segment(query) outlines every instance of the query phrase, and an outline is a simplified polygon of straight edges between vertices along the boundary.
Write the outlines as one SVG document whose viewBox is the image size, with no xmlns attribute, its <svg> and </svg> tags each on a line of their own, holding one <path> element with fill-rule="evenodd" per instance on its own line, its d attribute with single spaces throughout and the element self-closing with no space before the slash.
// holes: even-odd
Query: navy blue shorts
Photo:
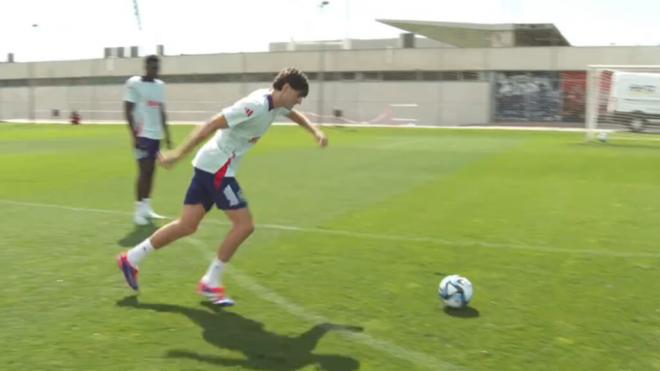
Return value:
<svg viewBox="0 0 660 371">
<path fill-rule="evenodd" d="M 137 160 L 150 159 L 156 159 L 158 154 L 160 150 L 160 140 L 156 140 L 142 137 L 138 137 L 135 150 L 135 156 Z"/>
<path fill-rule="evenodd" d="M 202 204 L 208 213 L 214 203 L 220 210 L 233 210 L 247 207 L 247 200 L 244 199 L 239 185 L 237 181 L 234 177 L 224 177 L 225 166 L 218 173 L 214 174 L 195 168 L 192 180 L 186 194 L 184 204 L 189 205 Z"/>
</svg>

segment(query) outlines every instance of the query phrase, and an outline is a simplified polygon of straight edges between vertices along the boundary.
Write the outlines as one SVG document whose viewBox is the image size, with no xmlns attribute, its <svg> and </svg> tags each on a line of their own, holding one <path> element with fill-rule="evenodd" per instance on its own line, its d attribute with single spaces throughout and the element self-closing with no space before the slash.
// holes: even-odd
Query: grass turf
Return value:
<svg viewBox="0 0 660 371">
<path fill-rule="evenodd" d="M 475 370 L 660 369 L 660 270 L 660 228 L 660 199 L 654 195 L 660 184 L 660 144 L 636 139 L 604 144 L 583 144 L 581 134 L 497 131 L 327 128 L 331 147 L 320 151 L 304 131 L 291 127 L 275 127 L 244 160 L 238 177 L 256 220 L 257 231 L 236 254 L 224 279 L 238 306 L 221 312 L 202 304 L 193 290 L 228 227 L 221 212 L 212 211 L 196 234 L 154 254 L 141 266 L 141 294 L 131 297 L 114 262 L 115 255 L 149 235 L 154 227 L 136 228 L 131 223 L 135 167 L 124 126 L 0 125 L 0 259 L 4 264 L 1 277 L 0 360 L 3 370 L 48 369 L 202 370 L 224 368 L 268 369 L 393 370 L 462 368 Z M 192 172 L 188 159 L 172 170 L 158 169 L 153 197 L 156 210 L 173 217 L 178 213 Z M 436 290 L 442 276 L 454 273 L 464 274 L 475 284 L 475 297 L 468 310 L 450 312 L 441 308 Z M 174 137 L 179 143 L 192 128 L 174 127 Z"/>
</svg>

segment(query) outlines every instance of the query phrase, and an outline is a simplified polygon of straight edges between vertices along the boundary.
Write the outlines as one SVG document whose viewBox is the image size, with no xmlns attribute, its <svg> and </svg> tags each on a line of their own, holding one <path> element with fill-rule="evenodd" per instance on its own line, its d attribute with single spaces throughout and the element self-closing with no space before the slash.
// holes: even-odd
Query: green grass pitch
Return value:
<svg viewBox="0 0 660 371">
<path fill-rule="evenodd" d="M 580 133 L 455 130 L 327 128 L 331 146 L 320 151 L 306 132 L 296 127 L 275 127 L 242 162 L 238 178 L 257 222 L 256 233 L 237 251 L 224 281 L 238 306 L 220 311 L 201 303 L 194 289 L 228 227 L 222 212 L 211 211 L 197 233 L 151 255 L 140 267 L 141 294 L 132 296 L 115 264 L 115 256 L 150 234 L 154 227 L 135 228 L 131 221 L 135 168 L 125 126 L 4 125 L 0 126 L 0 315 L 0 370 L 213 370 L 222 369 L 427 370 L 660 370 L 660 143 L 638 140 L 585 144 Z M 189 157 L 171 170 L 158 169 L 153 197 L 156 211 L 176 217 L 192 173 Z M 463 274 L 475 284 L 475 296 L 467 311 L 445 311 L 437 297 L 437 286 L 444 274 Z M 192 127 L 173 127 L 174 142 L 182 142 Z"/>
</svg>

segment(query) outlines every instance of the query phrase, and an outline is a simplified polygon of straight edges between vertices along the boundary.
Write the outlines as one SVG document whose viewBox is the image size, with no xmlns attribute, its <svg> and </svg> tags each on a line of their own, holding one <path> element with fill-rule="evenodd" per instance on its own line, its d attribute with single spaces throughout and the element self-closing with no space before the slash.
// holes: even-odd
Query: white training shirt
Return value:
<svg viewBox="0 0 660 371">
<path fill-rule="evenodd" d="M 283 107 L 279 108 L 273 108 L 271 91 L 267 89 L 259 89 L 241 99 L 231 106 L 223 109 L 221 113 L 227 121 L 229 128 L 217 131 L 215 135 L 200 148 L 192 162 L 193 166 L 201 170 L 214 174 L 229 161 L 231 161 L 224 176 L 231 177 L 235 176 L 241 157 L 264 135 L 278 115 L 287 116 L 291 111 Z"/>
<path fill-rule="evenodd" d="M 124 92 L 124 100 L 135 104 L 133 112 L 133 118 L 138 137 L 143 137 L 156 140 L 160 140 L 164 138 L 164 132 L 162 123 L 161 108 L 165 100 L 165 83 L 157 78 L 152 81 L 143 81 L 142 76 L 133 76 L 126 81 Z"/>
</svg>

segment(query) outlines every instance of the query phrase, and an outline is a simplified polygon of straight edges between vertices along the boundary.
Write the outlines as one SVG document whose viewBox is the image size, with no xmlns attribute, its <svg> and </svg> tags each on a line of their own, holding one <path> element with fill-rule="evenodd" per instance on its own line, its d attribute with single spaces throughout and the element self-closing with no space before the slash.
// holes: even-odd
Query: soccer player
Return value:
<svg viewBox="0 0 660 371">
<path fill-rule="evenodd" d="M 160 59 L 155 55 L 151 55 L 145 58 L 145 76 L 132 76 L 126 81 L 124 92 L 124 110 L 126 119 L 128 123 L 139 171 L 136 187 L 136 203 L 134 217 L 134 223 L 138 225 L 146 225 L 153 219 L 159 219 L 164 218 L 153 211 L 150 202 L 150 195 L 152 190 L 155 171 L 155 164 L 160 148 L 160 141 L 164 138 L 168 149 L 172 149 L 169 129 L 166 122 L 165 99 L 165 83 L 158 78 L 160 66 Z"/>
<path fill-rule="evenodd" d="M 176 149 L 161 155 L 160 162 L 165 168 L 173 165 L 203 141 L 213 135 L 199 150 L 193 160 L 194 173 L 185 197 L 182 213 L 178 219 L 162 227 L 144 241 L 118 257 L 118 264 L 129 286 L 138 291 L 138 266 L 150 252 L 164 247 L 182 237 L 193 234 L 201 221 L 214 204 L 225 213 L 231 223 L 231 228 L 220 245 L 216 256 L 198 285 L 198 292 L 215 304 L 226 307 L 235 303 L 227 296 L 222 283 L 222 275 L 225 267 L 243 241 L 247 239 L 254 230 L 254 224 L 247 202 L 235 177 L 240 160 L 257 142 L 264 135 L 278 115 L 286 116 L 312 134 L 319 145 L 324 148 L 328 142 L 326 135 L 318 128 L 312 125 L 304 115 L 292 108 L 308 95 L 308 82 L 305 74 L 294 68 L 286 68 L 277 75 L 272 84 L 272 89 L 257 90 L 224 109 L 207 123 L 196 128 L 187 140 Z"/>
</svg>

